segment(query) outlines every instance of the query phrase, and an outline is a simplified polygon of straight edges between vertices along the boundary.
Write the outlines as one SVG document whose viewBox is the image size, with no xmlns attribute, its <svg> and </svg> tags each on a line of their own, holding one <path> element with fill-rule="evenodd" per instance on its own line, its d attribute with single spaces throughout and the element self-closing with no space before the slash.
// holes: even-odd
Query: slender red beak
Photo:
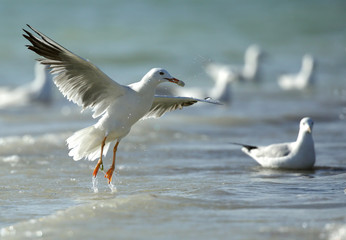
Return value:
<svg viewBox="0 0 346 240">
<path fill-rule="evenodd" d="M 186 84 L 182 81 L 175 78 L 164 78 L 171 82 L 176 84 L 182 87 L 186 86 L 184 85 Z"/>
</svg>

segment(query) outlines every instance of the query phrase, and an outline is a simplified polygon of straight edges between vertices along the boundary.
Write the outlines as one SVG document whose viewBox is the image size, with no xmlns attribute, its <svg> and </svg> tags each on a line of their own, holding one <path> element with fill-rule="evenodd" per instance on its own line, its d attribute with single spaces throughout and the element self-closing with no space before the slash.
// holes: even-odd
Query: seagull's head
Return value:
<svg viewBox="0 0 346 240">
<path fill-rule="evenodd" d="M 312 133 L 313 124 L 314 124 L 313 120 L 311 118 L 307 117 L 303 118 L 300 122 L 300 130 L 301 130 L 308 133 Z"/>
<path fill-rule="evenodd" d="M 157 81 L 158 85 L 160 83 L 167 82 L 171 82 L 176 84 L 182 87 L 186 84 L 184 82 L 173 77 L 164 69 L 160 68 L 155 68 L 151 70 L 150 70 L 148 74 L 149 74 L 149 79 L 153 79 L 151 80 Z"/>
</svg>

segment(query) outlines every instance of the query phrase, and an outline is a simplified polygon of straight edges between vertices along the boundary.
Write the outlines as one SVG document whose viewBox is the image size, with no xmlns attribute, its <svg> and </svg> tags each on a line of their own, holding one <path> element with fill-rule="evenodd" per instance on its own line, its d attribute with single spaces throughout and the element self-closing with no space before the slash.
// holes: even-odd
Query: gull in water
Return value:
<svg viewBox="0 0 346 240">
<path fill-rule="evenodd" d="M 231 65 L 212 63 L 207 64 L 205 69 L 207 74 L 211 77 L 216 80 L 225 76 L 232 79 L 232 81 L 237 82 L 256 82 L 260 81 L 261 69 L 261 60 L 263 56 L 263 53 L 259 46 L 255 45 L 250 45 L 247 49 L 245 53 L 244 60 L 244 66 L 238 67 Z"/>
<path fill-rule="evenodd" d="M 110 185 L 115 167 L 115 162 L 117 149 L 121 139 L 128 135 L 132 127 L 138 120 L 153 117 L 161 117 L 165 112 L 170 111 L 194 104 L 199 101 L 213 103 L 218 103 L 211 100 L 202 100 L 193 98 L 183 97 L 154 96 L 156 87 L 160 83 L 172 82 L 180 86 L 185 86 L 183 82 L 171 76 L 165 69 L 159 68 L 153 68 L 138 82 L 128 85 L 122 85 L 114 81 L 110 78 L 98 68 L 90 62 L 76 55 L 32 27 L 27 25 L 37 36 L 23 28 L 25 34 L 22 35 L 33 45 L 27 45 L 28 48 L 43 57 L 39 60 L 41 64 L 48 65 L 54 75 L 53 81 L 66 98 L 84 108 L 91 108 L 93 112 L 93 118 L 99 118 L 97 123 L 93 125 L 75 132 L 72 136 L 67 139 L 67 143 L 70 150 L 69 154 L 75 161 L 84 158 L 91 160 L 99 159 L 93 173 L 93 177 L 96 178 L 99 168 L 103 169 L 103 162 L 102 158 L 107 152 L 111 143 L 115 142 L 113 150 L 113 160 L 111 166 L 105 175 Z"/>
<path fill-rule="evenodd" d="M 293 142 L 274 144 L 266 146 L 254 146 L 243 144 L 233 143 L 235 144 L 243 146 L 242 151 L 251 157 L 258 162 L 261 166 L 269 168 L 297 169 L 310 169 L 314 166 L 315 160 L 315 155 L 314 142 L 312 136 L 313 121 L 307 117 L 300 120 L 300 126 L 298 135 L 297 140 Z"/>
<path fill-rule="evenodd" d="M 36 61 L 35 68 L 35 79 L 31 82 L 27 84 L 13 88 L 7 87 L 0 88 L 0 109 L 3 108 L 18 106 L 24 106 L 31 103 L 40 103 L 49 104 L 52 99 L 52 84 L 51 80 L 52 77 L 47 66 L 43 65 Z"/>
<path fill-rule="evenodd" d="M 314 58 L 311 55 L 307 54 L 303 56 L 301 70 L 296 74 L 286 74 L 279 76 L 278 81 L 278 85 L 284 90 L 302 90 L 307 88 L 313 85 L 314 82 L 316 66 Z"/>
</svg>

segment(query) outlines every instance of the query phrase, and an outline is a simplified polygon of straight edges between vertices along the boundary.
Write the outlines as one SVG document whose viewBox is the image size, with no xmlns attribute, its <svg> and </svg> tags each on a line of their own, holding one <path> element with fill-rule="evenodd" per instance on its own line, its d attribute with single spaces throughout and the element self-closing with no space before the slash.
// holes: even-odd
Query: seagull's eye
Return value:
<svg viewBox="0 0 346 240">
<path fill-rule="evenodd" d="M 164 72 L 159 72 L 160 75 L 164 75 Z"/>
</svg>

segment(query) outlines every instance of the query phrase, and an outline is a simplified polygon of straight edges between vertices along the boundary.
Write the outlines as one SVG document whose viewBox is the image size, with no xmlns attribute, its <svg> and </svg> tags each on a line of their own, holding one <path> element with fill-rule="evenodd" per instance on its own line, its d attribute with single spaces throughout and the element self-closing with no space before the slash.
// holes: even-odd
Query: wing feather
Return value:
<svg viewBox="0 0 346 240">
<path fill-rule="evenodd" d="M 198 102 L 203 102 L 215 104 L 219 104 L 220 106 L 220 103 L 211 99 L 199 99 L 188 97 L 177 97 L 167 96 L 155 95 L 153 103 L 150 109 L 146 115 L 142 118 L 156 118 L 160 117 L 167 112 L 173 111 L 177 109 L 181 109 L 184 107 L 190 106 Z"/>
<path fill-rule="evenodd" d="M 282 143 L 280 144 L 275 144 L 267 146 L 262 147 L 258 147 L 257 149 L 250 150 L 250 153 L 252 153 L 257 157 L 276 158 L 284 157 L 290 154 L 292 150 L 291 148 L 291 144 L 289 143 Z"/>
<path fill-rule="evenodd" d="M 90 62 L 76 55 L 46 36 L 30 26 L 31 25 L 26 25 L 39 36 L 37 37 L 28 31 L 23 29 L 26 34 L 22 35 L 33 45 L 28 45 L 26 47 L 44 58 L 38 59 L 42 64 L 49 65 L 52 74 L 54 74 L 54 82 L 65 97 L 69 100 L 83 107 L 83 109 L 90 107 L 94 112 L 93 117 L 99 117 L 107 108 L 111 100 L 123 95 L 126 92 L 125 87 L 117 83 L 110 78 L 98 68 Z"/>
</svg>

